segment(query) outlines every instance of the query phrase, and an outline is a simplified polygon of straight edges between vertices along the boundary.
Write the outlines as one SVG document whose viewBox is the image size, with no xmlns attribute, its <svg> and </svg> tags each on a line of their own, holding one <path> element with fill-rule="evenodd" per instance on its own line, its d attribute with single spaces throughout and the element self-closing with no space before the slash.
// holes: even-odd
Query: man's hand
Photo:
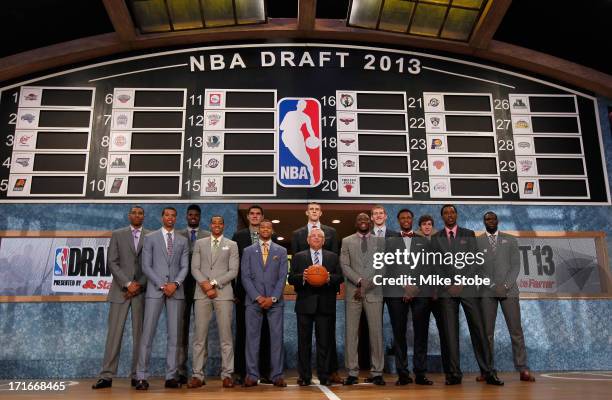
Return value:
<svg viewBox="0 0 612 400">
<path fill-rule="evenodd" d="M 271 297 L 266 297 L 265 296 L 263 305 L 261 305 L 262 308 L 266 310 L 270 308 L 271 308 L 274 303 Z"/>
<path fill-rule="evenodd" d="M 495 289 L 494 287 L 496 297 L 507 297 L 507 291 L 504 285 L 495 285 Z"/>
<path fill-rule="evenodd" d="M 141 286 L 137 281 L 133 281 L 128 285 L 127 290 L 127 291 L 130 295 L 130 297 L 132 297 L 136 295 L 140 292 L 141 288 Z"/>
<path fill-rule="evenodd" d="M 264 308 L 264 305 L 266 301 L 266 298 L 264 296 L 260 296 L 256 298 L 256 300 L 261 308 Z"/>
<path fill-rule="evenodd" d="M 402 297 L 402 301 L 405 302 L 410 302 L 419 292 L 419 287 L 415 286 L 408 285 L 404 287 L 404 296 Z"/>
<path fill-rule="evenodd" d="M 176 283 L 172 282 L 164 284 L 163 289 L 164 295 L 167 297 L 172 297 L 177 289 L 177 287 Z"/>
<path fill-rule="evenodd" d="M 358 287 L 355 292 L 353 298 L 354 300 L 361 301 L 363 299 L 362 290 L 363 290 L 362 287 Z"/>
<path fill-rule="evenodd" d="M 207 280 L 200 282 L 200 286 L 205 294 L 207 295 L 209 299 L 213 299 L 217 297 L 217 291 L 213 285 Z"/>
<path fill-rule="evenodd" d="M 452 285 L 448 287 L 448 292 L 452 297 L 456 297 L 459 296 L 462 291 L 463 287 L 462 285 Z"/>
</svg>

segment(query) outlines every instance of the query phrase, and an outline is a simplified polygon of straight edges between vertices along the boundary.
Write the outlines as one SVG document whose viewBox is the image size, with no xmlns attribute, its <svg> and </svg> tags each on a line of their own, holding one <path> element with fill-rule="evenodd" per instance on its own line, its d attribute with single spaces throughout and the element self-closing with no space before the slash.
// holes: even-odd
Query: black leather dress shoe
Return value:
<svg viewBox="0 0 612 400">
<path fill-rule="evenodd" d="M 177 389 L 181 387 L 181 383 L 176 379 L 173 378 L 173 379 L 166 380 L 165 383 L 164 387 L 167 388 L 172 388 Z"/>
<path fill-rule="evenodd" d="M 377 375 L 379 376 L 370 377 L 365 380 L 368 383 L 373 383 L 373 384 L 381 386 L 386 384 L 386 383 L 381 375 Z"/>
<path fill-rule="evenodd" d="M 136 385 L 135 388 L 137 390 L 148 390 L 149 386 L 149 383 L 146 381 L 148 380 L 138 380 Z"/>
<path fill-rule="evenodd" d="M 330 379 L 326 378 L 319 378 L 319 385 L 324 386 L 330 386 L 332 385 L 332 381 Z"/>
<path fill-rule="evenodd" d="M 486 377 L 486 383 L 490 385 L 502 386 L 504 384 L 503 380 L 499 379 L 495 373 L 493 373 Z"/>
<path fill-rule="evenodd" d="M 131 380 L 131 386 L 134 387 L 137 385 L 138 381 L 137 379 L 133 378 Z"/>
<path fill-rule="evenodd" d="M 462 379 L 459 377 L 447 377 L 445 383 L 447 385 L 457 385 L 462 383 Z"/>
<path fill-rule="evenodd" d="M 108 388 L 112 387 L 112 380 L 104 379 L 99 379 L 96 383 L 92 385 L 92 389 L 97 389 Z"/>
<path fill-rule="evenodd" d="M 433 385 L 433 381 L 429 380 L 425 375 L 417 375 L 415 378 L 415 383 L 419 385 Z"/>
<path fill-rule="evenodd" d="M 260 378 L 259 381 L 260 384 L 273 384 L 273 381 L 268 378 Z"/>
<path fill-rule="evenodd" d="M 307 386 L 311 385 L 311 379 L 301 379 L 301 378 L 297 380 L 297 382 L 299 386 Z"/>
<path fill-rule="evenodd" d="M 413 382 L 412 378 L 408 375 L 405 375 L 403 374 L 398 376 L 398 379 L 395 384 L 398 386 L 401 386 L 409 384 Z"/>
<path fill-rule="evenodd" d="M 179 375 L 179 376 L 178 380 L 181 385 L 187 384 L 188 383 L 188 379 L 186 375 Z"/>
<path fill-rule="evenodd" d="M 344 380 L 343 385 L 353 385 L 358 383 L 358 377 L 350 376 L 349 376 Z"/>
<path fill-rule="evenodd" d="M 244 377 L 238 376 L 236 376 L 234 380 L 234 384 L 237 385 L 243 385 L 244 383 Z"/>
</svg>

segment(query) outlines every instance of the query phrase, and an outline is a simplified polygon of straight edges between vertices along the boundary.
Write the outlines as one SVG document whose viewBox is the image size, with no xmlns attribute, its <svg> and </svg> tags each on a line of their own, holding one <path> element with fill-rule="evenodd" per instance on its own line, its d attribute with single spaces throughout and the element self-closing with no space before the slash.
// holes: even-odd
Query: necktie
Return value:
<svg viewBox="0 0 612 400">
<path fill-rule="evenodd" d="M 268 257 L 269 251 L 267 242 L 263 242 L 265 243 L 262 243 L 262 256 L 264 265 L 265 265 Z"/>
<path fill-rule="evenodd" d="M 254 231 L 252 233 L 251 231 L 251 236 L 252 244 L 255 244 L 259 242 L 258 236 L 258 232 Z"/>
<path fill-rule="evenodd" d="M 196 240 L 196 232 L 195 230 L 191 230 L 191 241 L 193 244 Z"/>
<path fill-rule="evenodd" d="M 378 237 L 382 237 L 383 235 L 383 231 L 382 229 L 378 229 L 377 234 Z"/>
<path fill-rule="evenodd" d="M 167 251 L 169 256 L 172 256 L 173 252 L 173 242 L 172 235 L 171 233 L 167 233 Z"/>
<path fill-rule="evenodd" d="M 318 265 L 320 262 L 319 255 L 319 251 L 315 251 L 314 255 L 314 259 L 313 261 L 315 265 Z"/>
<path fill-rule="evenodd" d="M 367 238 L 366 236 L 362 236 L 361 239 L 361 252 L 365 254 L 366 252 L 367 254 Z"/>
<path fill-rule="evenodd" d="M 454 233 L 453 231 L 449 231 L 449 245 L 452 247 L 454 243 Z"/>
<path fill-rule="evenodd" d="M 213 242 L 213 252 L 216 252 L 218 249 L 219 244 L 219 240 L 218 239 L 214 239 Z"/>
<path fill-rule="evenodd" d="M 407 232 L 402 231 L 401 233 L 402 237 L 406 237 L 411 238 L 414 236 L 414 232 L 413 231 Z"/>
<path fill-rule="evenodd" d="M 133 235 L 134 249 L 137 250 L 138 248 L 138 244 L 139 240 L 140 232 L 139 230 L 133 230 Z"/>
<path fill-rule="evenodd" d="M 491 246 L 492 252 L 495 253 L 496 251 L 496 247 L 497 243 L 496 239 L 496 235 L 490 235 L 489 237 L 489 241 Z"/>
</svg>

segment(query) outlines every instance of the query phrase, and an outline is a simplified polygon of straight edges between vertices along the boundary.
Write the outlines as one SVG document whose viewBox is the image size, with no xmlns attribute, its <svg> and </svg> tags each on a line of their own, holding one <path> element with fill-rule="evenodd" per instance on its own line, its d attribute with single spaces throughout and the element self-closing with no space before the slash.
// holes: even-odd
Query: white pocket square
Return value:
<svg viewBox="0 0 612 400">
<path fill-rule="evenodd" d="M 229 250 L 229 247 L 228 246 L 224 246 L 223 248 L 222 246 L 222 250 Z"/>
</svg>

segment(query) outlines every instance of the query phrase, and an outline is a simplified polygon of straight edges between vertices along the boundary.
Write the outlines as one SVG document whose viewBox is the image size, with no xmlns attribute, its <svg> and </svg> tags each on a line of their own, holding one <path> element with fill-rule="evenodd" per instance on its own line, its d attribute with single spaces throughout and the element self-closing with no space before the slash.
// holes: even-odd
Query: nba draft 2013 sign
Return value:
<svg viewBox="0 0 612 400">
<path fill-rule="evenodd" d="M 277 180 L 280 185 L 286 187 L 316 187 L 321 183 L 322 177 L 321 119 L 321 106 L 318 100 L 313 98 L 282 98 L 278 104 L 278 126 L 279 132 L 277 176 Z"/>
</svg>

